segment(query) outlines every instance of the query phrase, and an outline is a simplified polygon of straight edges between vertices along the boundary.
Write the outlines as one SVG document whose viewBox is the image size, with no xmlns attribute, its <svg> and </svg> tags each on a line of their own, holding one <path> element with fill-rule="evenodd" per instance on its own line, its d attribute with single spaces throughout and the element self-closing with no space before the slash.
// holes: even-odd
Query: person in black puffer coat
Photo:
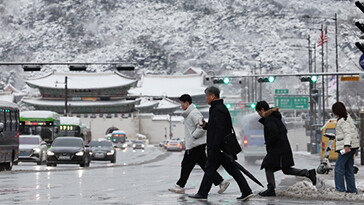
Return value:
<svg viewBox="0 0 364 205">
<path fill-rule="evenodd" d="M 271 109 L 266 101 L 259 101 L 256 106 L 256 110 L 262 118 L 258 121 L 264 125 L 264 135 L 266 147 L 267 154 L 263 160 L 261 167 L 261 169 L 265 169 L 267 181 L 268 181 L 268 189 L 265 191 L 258 194 L 264 196 L 275 196 L 275 186 L 274 171 L 282 170 L 284 174 L 289 175 L 302 176 L 307 177 L 311 180 L 314 185 L 316 185 L 316 174 L 315 169 L 308 170 L 306 169 L 300 169 L 292 168 L 294 165 L 293 155 L 287 135 L 287 130 L 282 120 L 282 116 L 278 110 L 278 108 Z"/>
</svg>

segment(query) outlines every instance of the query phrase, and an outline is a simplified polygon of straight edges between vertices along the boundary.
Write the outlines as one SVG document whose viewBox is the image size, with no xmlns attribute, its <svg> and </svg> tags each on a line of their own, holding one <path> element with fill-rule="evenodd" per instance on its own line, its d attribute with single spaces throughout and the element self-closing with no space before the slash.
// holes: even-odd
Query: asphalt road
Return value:
<svg viewBox="0 0 364 205">
<path fill-rule="evenodd" d="M 90 168 L 81 168 L 76 165 L 59 165 L 55 167 L 38 166 L 31 163 L 22 163 L 14 167 L 13 172 L 0 172 L 0 204 L 124 204 L 270 204 L 344 204 L 340 202 L 320 201 L 309 201 L 298 199 L 291 199 L 279 197 L 273 198 L 263 198 L 256 196 L 246 203 L 240 202 L 235 199 L 240 194 L 237 185 L 223 169 L 218 170 L 226 180 L 232 180 L 229 189 L 222 195 L 217 194 L 218 188 L 214 186 L 210 193 L 208 202 L 201 202 L 190 199 L 185 195 L 180 195 L 168 192 L 168 188 L 174 185 L 179 177 L 180 169 L 180 162 L 183 156 L 183 152 L 166 152 L 156 147 L 147 147 L 145 151 L 137 150 L 118 151 L 116 165 L 108 162 L 92 162 Z M 201 169 L 196 166 L 186 186 L 188 195 L 197 192 L 203 173 Z M 297 168 L 315 168 L 317 162 L 304 156 L 298 155 L 296 159 Z M 301 179 L 284 175 L 278 171 L 276 175 L 277 185 L 283 178 L 283 183 L 279 186 L 280 190 Z M 259 170 L 259 161 L 254 164 L 245 164 L 246 168 L 252 172 L 265 186 L 266 182 L 264 172 Z M 263 189 L 248 179 L 248 181 L 255 194 Z M 243 156 L 241 154 L 240 163 L 244 164 Z"/>
</svg>

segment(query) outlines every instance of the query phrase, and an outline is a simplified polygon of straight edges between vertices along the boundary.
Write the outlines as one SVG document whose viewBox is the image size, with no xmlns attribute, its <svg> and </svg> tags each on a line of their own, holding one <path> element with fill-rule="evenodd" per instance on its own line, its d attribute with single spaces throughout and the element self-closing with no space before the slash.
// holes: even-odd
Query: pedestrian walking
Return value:
<svg viewBox="0 0 364 205">
<path fill-rule="evenodd" d="M 332 107 L 332 112 L 338 117 L 336 127 L 335 145 L 336 147 L 335 149 L 338 153 L 338 157 L 336 161 L 335 168 L 335 186 L 336 190 L 340 192 L 357 193 L 355 182 L 354 169 L 353 170 L 354 162 L 354 156 L 360 145 L 358 132 L 356 128 L 353 120 L 347 111 L 345 105 L 341 102 L 336 102 Z M 345 186 L 344 181 L 346 182 L 346 190 Z"/>
<path fill-rule="evenodd" d="M 184 111 L 181 115 L 184 117 L 185 139 L 186 149 L 181 165 L 181 172 L 180 177 L 178 181 L 175 186 L 168 190 L 175 193 L 184 194 L 185 192 L 185 186 L 187 182 L 188 178 L 194 167 L 197 163 L 204 171 L 207 158 L 206 155 L 206 131 L 199 125 L 199 121 L 202 122 L 203 116 L 198 110 L 192 103 L 192 97 L 187 94 L 183 94 L 179 99 L 181 106 Z M 215 170 L 213 181 L 214 185 L 220 187 L 218 193 L 221 194 L 227 189 L 230 183 L 228 181 L 224 181 L 222 177 Z"/>
<path fill-rule="evenodd" d="M 188 196 L 191 198 L 202 200 L 207 200 L 208 194 L 211 188 L 214 178 L 217 169 L 222 165 L 229 175 L 231 175 L 237 183 L 242 194 L 236 199 L 241 200 L 246 200 L 253 196 L 252 191 L 244 177 L 233 159 L 237 159 L 236 154 L 232 156 L 228 153 L 228 147 L 223 148 L 224 138 L 232 133 L 232 123 L 230 113 L 224 104 L 222 99 L 220 99 L 220 90 L 217 88 L 212 86 L 207 88 L 205 91 L 206 95 L 206 102 L 211 105 L 209 112 L 209 119 L 207 124 L 204 120 L 201 126 L 207 130 L 207 160 L 205 168 L 205 172 L 199 189 L 197 194 Z M 225 156 L 227 155 L 231 156 L 231 159 Z"/>
<path fill-rule="evenodd" d="M 292 151 L 287 136 L 287 130 L 282 120 L 282 116 L 278 110 L 278 108 L 271 109 L 266 101 L 259 101 L 256 106 L 256 110 L 262 118 L 258 121 L 264 125 L 264 136 L 266 147 L 267 154 L 263 160 L 261 167 L 261 169 L 265 169 L 266 176 L 268 184 L 267 190 L 259 193 L 260 196 L 276 196 L 275 191 L 275 183 L 274 172 L 281 170 L 284 174 L 289 175 L 302 176 L 306 177 L 310 179 L 315 186 L 316 184 L 316 174 L 315 169 L 308 170 L 306 169 L 299 169 L 293 168 L 294 162 Z"/>
</svg>

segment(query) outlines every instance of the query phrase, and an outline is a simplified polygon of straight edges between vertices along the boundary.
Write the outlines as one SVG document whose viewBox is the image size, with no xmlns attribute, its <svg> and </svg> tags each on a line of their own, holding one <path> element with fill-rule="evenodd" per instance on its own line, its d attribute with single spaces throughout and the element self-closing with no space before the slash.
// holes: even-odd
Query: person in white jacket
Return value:
<svg viewBox="0 0 364 205">
<path fill-rule="evenodd" d="M 336 146 L 335 149 L 339 154 L 335 166 L 335 187 L 337 191 L 342 192 L 353 193 L 357 193 L 355 182 L 354 169 L 353 170 L 354 162 L 354 155 L 359 147 L 359 136 L 353 120 L 348 113 L 346 109 L 344 104 L 340 102 L 336 102 L 332 107 L 332 111 L 338 118 L 336 126 L 336 133 L 335 142 Z M 346 190 L 344 180 L 345 178 L 347 190 Z"/>
<path fill-rule="evenodd" d="M 185 139 L 186 150 L 181 164 L 181 172 L 180 177 L 176 185 L 168 190 L 175 193 L 184 194 L 185 192 L 185 186 L 187 182 L 188 178 L 194 167 L 197 163 L 204 171 L 207 158 L 205 148 L 206 150 L 206 131 L 201 127 L 203 116 L 198 110 L 192 103 L 192 98 L 189 94 L 184 94 L 179 98 L 181 106 L 184 111 L 181 115 L 184 117 Z M 220 186 L 218 193 L 221 194 L 227 189 L 230 183 L 228 181 L 224 181 L 222 177 L 216 172 L 214 179 L 214 183 L 216 186 Z"/>
</svg>

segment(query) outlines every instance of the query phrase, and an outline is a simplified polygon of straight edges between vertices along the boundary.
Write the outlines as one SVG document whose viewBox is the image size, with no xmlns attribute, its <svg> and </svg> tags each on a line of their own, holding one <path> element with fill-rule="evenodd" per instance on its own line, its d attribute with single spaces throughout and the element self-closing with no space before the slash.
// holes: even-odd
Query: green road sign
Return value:
<svg viewBox="0 0 364 205">
<path fill-rule="evenodd" d="M 305 97 L 287 96 L 282 96 L 278 97 L 275 97 L 275 106 L 279 107 L 281 109 L 308 109 L 309 99 L 309 97 Z"/>
<path fill-rule="evenodd" d="M 288 94 L 289 92 L 289 90 L 287 89 L 275 89 L 275 93 L 276 95 L 279 94 Z"/>
</svg>

